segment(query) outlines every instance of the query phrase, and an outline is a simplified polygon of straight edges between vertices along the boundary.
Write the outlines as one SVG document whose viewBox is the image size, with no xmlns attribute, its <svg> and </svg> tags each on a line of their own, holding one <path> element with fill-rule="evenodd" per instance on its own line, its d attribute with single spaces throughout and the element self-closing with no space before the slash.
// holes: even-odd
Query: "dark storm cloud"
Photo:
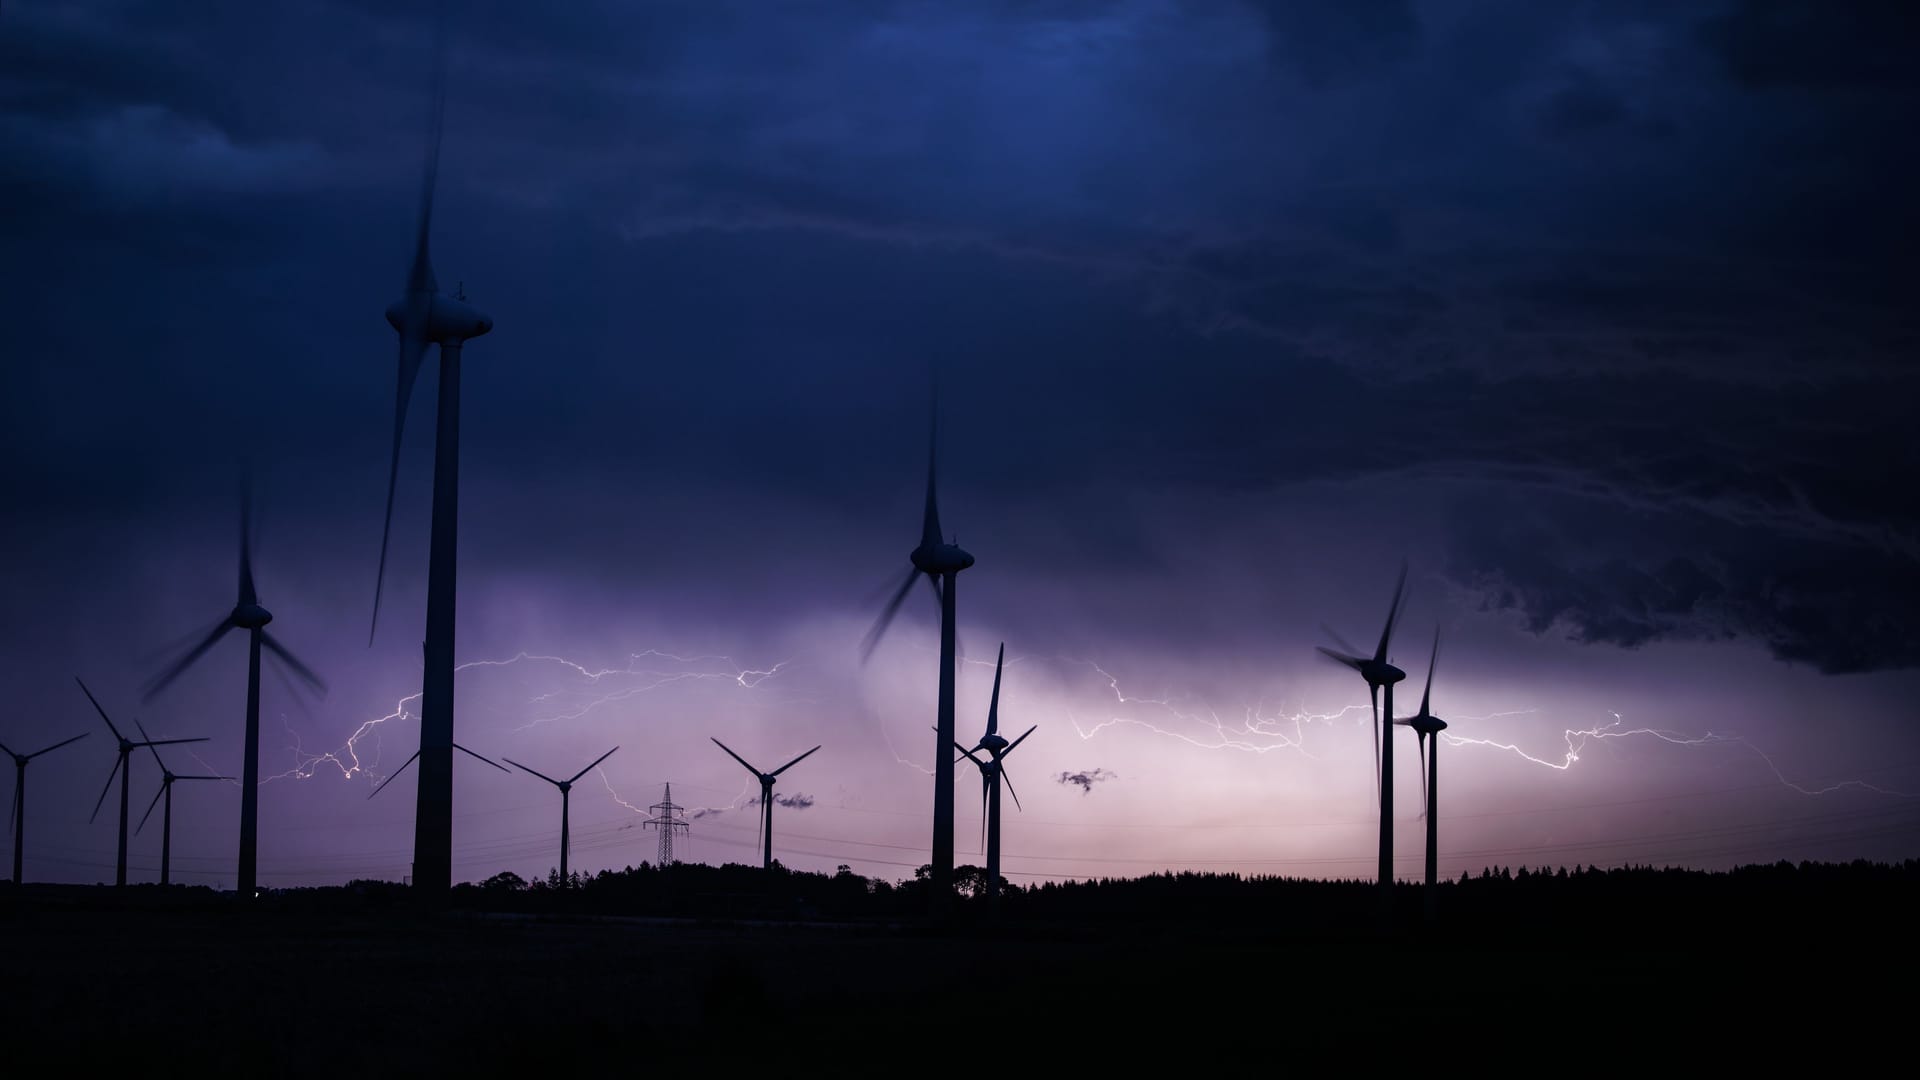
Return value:
<svg viewBox="0 0 1920 1080">
<path fill-rule="evenodd" d="M 1056 782 L 1063 785 L 1078 786 L 1084 795 L 1089 793 L 1095 784 L 1117 779 L 1117 774 L 1103 768 L 1058 773 L 1055 778 Z"/>
<path fill-rule="evenodd" d="M 1640 6 L 1337 4 L 681 4 L 458 7 L 436 251 L 444 281 L 464 280 L 500 323 L 469 386 L 473 506 L 526 505 L 473 542 L 479 552 L 638 574 L 633 548 L 742 576 L 766 542 L 743 491 L 828 509 L 841 548 L 876 491 L 910 487 L 929 365 L 943 369 L 954 429 L 979 433 L 956 489 L 1047 512 L 1014 525 L 1079 541 L 1074 574 L 1165 564 L 1160 524 L 1129 517 L 1129 488 L 1265 495 L 1290 484 L 1403 477 L 1459 485 L 1459 508 L 1440 525 L 1450 577 L 1537 630 L 1627 646 L 1668 638 L 1746 637 L 1832 672 L 1920 664 L 1902 615 L 1920 601 L 1914 515 L 1898 482 L 1916 466 L 1904 403 L 1912 399 L 1910 76 L 1888 59 L 1912 41 L 1905 7 L 1735 4 L 1711 16 Z M 20 211 L 4 260 L 22 390 L 1 407 L 14 504 L 77 516 L 139 505 L 177 514 L 182 472 L 226 472 L 241 430 L 310 481 L 284 500 L 297 531 L 377 503 L 393 343 L 378 314 L 400 281 L 419 162 L 433 6 L 342 3 L 297 8 L 9 5 L 0 46 L 0 189 Z M 642 490 L 693 510 L 664 532 L 641 504 L 607 505 L 598 494 Z"/>
</svg>

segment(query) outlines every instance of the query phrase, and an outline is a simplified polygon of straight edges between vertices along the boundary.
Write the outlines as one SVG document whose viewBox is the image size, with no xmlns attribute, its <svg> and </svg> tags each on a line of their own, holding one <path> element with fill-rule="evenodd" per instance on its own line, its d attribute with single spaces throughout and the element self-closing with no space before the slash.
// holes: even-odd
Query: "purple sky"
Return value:
<svg viewBox="0 0 1920 1080">
<path fill-rule="evenodd" d="M 457 739 L 558 776 L 622 746 L 574 800 L 574 865 L 590 870 L 653 858 L 639 815 L 669 781 L 693 820 L 692 858 L 751 860 L 750 779 L 709 737 L 768 767 L 825 743 L 782 781 L 776 853 L 791 866 L 904 877 L 927 857 L 936 628 L 922 595 L 864 669 L 856 647 L 917 537 L 929 368 L 943 381 L 943 520 L 980 562 L 961 578 L 961 735 L 979 734 L 997 643 L 1007 642 L 1006 725 L 1041 728 L 1011 759 L 1006 871 L 1017 880 L 1195 867 L 1331 876 L 1371 873 L 1375 814 L 1363 685 L 1313 652 L 1324 622 L 1357 644 L 1373 640 L 1403 557 L 1413 593 L 1395 655 L 1417 692 L 1435 624 L 1446 634 L 1433 707 L 1454 725 L 1442 750 L 1441 872 L 1501 863 L 1731 862 L 1914 855 L 1918 793 L 1920 530 L 1911 500 L 1913 357 L 1914 18 L 1899 4 L 1561 5 L 1185 3 L 849 3 L 456 5 L 434 261 L 498 326 L 466 351 L 459 656 Z M 432 52 L 431 5 L 316 0 L 287 6 L 10 3 L 0 18 L 0 191 L 15 227 L 0 255 L 11 386 L 2 409 L 5 743 L 19 751 L 90 729 L 94 735 L 31 766 L 27 875 L 40 880 L 111 879 L 113 824 L 85 822 L 112 754 L 72 675 L 157 734 L 209 735 L 205 763 L 238 773 L 245 646 L 234 638 L 150 707 L 138 695 L 173 643 L 232 604 L 235 459 L 250 454 L 258 480 L 258 580 L 277 635 L 329 679 L 322 701 L 265 682 L 261 879 L 279 885 L 407 873 L 413 782 L 365 796 L 413 750 L 423 604 L 432 376 L 416 392 L 381 633 L 366 647 L 391 407 L 393 336 L 381 317 L 404 280 Z M 558 796 L 543 782 L 456 762 L 455 876 L 542 872 L 558 860 Z M 176 790 L 175 861 L 183 880 L 232 884 L 238 791 L 207 784 Z M 1412 736 L 1398 736 L 1401 871 L 1421 856 Z M 960 861 L 978 846 L 978 781 L 961 768 Z M 153 824 L 134 843 L 136 878 L 158 865 Z M 136 817 L 158 780 L 148 759 L 135 764 Z"/>
</svg>

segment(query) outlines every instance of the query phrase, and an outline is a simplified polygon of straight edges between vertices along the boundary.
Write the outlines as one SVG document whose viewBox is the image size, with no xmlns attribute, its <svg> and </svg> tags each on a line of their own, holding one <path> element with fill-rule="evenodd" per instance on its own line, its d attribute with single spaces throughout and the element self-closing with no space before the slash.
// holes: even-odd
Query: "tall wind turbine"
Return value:
<svg viewBox="0 0 1920 1080">
<path fill-rule="evenodd" d="M 10 825 L 13 833 L 12 882 L 16 887 L 22 883 L 26 769 L 31 760 L 85 737 L 89 733 L 83 733 L 29 754 L 20 754 L 0 743 L 0 750 L 13 758 L 16 770 L 16 788 L 12 805 Z"/>
<path fill-rule="evenodd" d="M 1036 724 L 1010 743 L 997 732 L 997 710 L 1004 656 L 1004 642 L 1000 647 L 985 733 L 971 750 L 955 742 L 954 746 L 978 767 L 982 778 L 983 822 L 986 833 L 986 885 L 989 919 L 998 919 L 1000 899 L 1000 788 L 1003 780 L 1019 809 L 1017 794 L 1005 773 L 1004 758 L 1038 728 Z M 974 754 L 982 749 L 990 756 L 984 761 Z"/>
<path fill-rule="evenodd" d="M 158 753 L 156 745 L 136 718 L 135 723 L 155 760 L 162 770 L 162 784 L 136 828 L 136 833 L 142 830 L 157 804 L 164 798 L 160 884 L 165 886 L 170 884 L 171 801 L 173 784 L 177 781 L 232 781 L 231 777 L 211 775 L 182 775 L 172 773 Z M 248 892 L 241 895 L 252 895 Z"/>
<path fill-rule="evenodd" d="M 777 777 L 822 747 L 817 745 L 779 768 L 767 773 L 763 773 L 747 762 L 715 737 L 712 741 L 756 777 L 760 784 L 761 830 L 763 857 L 763 869 L 770 869 L 773 861 L 772 852 L 772 826 L 773 790 Z"/>
<path fill-rule="evenodd" d="M 233 629 L 246 632 L 248 640 L 248 670 L 241 793 L 242 799 L 236 889 L 243 902 L 255 895 L 258 825 L 261 654 L 264 647 L 285 667 L 316 690 L 325 691 L 324 681 L 264 629 L 274 616 L 259 603 L 252 572 L 250 544 L 251 498 L 250 483 L 242 488 L 240 523 L 238 593 L 235 606 L 192 648 L 148 683 L 142 700 L 151 702 Z"/>
<path fill-rule="evenodd" d="M 1377 766 L 1377 780 L 1380 811 L 1379 859 L 1378 872 L 1383 898 L 1390 903 L 1393 875 L 1392 860 L 1393 850 L 1392 837 L 1393 763 L 1390 727 L 1384 738 L 1381 726 L 1380 689 L 1385 688 L 1386 716 L 1392 717 L 1393 686 L 1405 678 L 1405 673 L 1387 661 L 1393 628 L 1402 607 L 1407 570 L 1403 562 L 1386 622 L 1374 655 L 1363 657 L 1323 647 L 1317 647 L 1321 653 L 1360 673 L 1368 686 L 1373 709 L 1373 728 Z"/>
<path fill-rule="evenodd" d="M 1448 727 L 1447 723 L 1430 712 L 1430 695 L 1440 635 L 1437 626 L 1426 685 L 1418 714 L 1412 717 L 1395 720 L 1396 724 L 1411 727 L 1417 735 L 1422 759 L 1422 775 L 1426 825 L 1425 876 L 1425 902 L 1428 916 L 1433 914 L 1437 900 L 1437 753 L 1439 733 Z M 1430 755 L 1427 746 L 1430 736 L 1434 742 Z"/>
<path fill-rule="evenodd" d="M 389 483 L 369 645 L 377 622 L 387 557 L 405 419 L 411 393 L 429 345 L 438 344 L 440 361 L 428 581 L 428 591 L 413 876 L 414 888 L 427 899 L 442 899 L 451 885 L 451 851 L 454 658 L 461 354 L 464 342 L 491 331 L 492 320 L 466 304 L 462 293 L 451 297 L 440 292 L 431 264 L 429 242 L 444 111 L 444 40 L 436 48 L 431 117 L 413 256 L 402 297 L 386 310 L 386 319 L 398 333 L 398 375 Z"/>
<path fill-rule="evenodd" d="M 912 566 L 861 645 L 863 662 L 870 656 L 919 576 L 925 574 L 941 606 L 941 643 L 937 706 L 933 825 L 930 881 L 932 914 L 943 915 L 951 900 L 954 859 L 954 799 L 955 761 L 948 750 L 955 742 L 956 574 L 974 565 L 974 556 L 943 537 L 936 494 L 937 465 L 937 404 L 934 423 L 930 424 L 927 487 L 920 544 L 909 554 Z"/>
<path fill-rule="evenodd" d="M 128 789 L 130 773 L 130 754 L 138 748 L 209 741 L 204 737 L 156 740 L 146 738 L 142 730 L 143 741 L 130 741 L 117 729 L 104 709 L 83 682 L 76 675 L 76 681 L 118 741 L 118 756 L 89 819 L 90 824 L 96 817 L 111 787 L 116 773 L 120 779 L 119 835 L 116 868 L 116 886 L 125 887 L 127 875 L 128 819 Z"/>
<path fill-rule="evenodd" d="M 563 884 L 568 881 L 570 842 L 569 808 L 571 787 L 575 782 L 618 750 L 617 745 L 565 781 L 556 780 L 511 759 L 505 759 L 508 763 L 557 787 L 562 796 L 563 804 L 559 871 Z"/>
</svg>

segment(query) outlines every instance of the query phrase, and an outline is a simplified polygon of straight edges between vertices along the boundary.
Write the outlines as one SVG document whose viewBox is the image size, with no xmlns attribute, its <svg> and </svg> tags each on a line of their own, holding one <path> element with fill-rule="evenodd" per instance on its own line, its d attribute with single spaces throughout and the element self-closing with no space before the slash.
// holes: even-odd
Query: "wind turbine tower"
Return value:
<svg viewBox="0 0 1920 1080">
<path fill-rule="evenodd" d="M 398 376 L 389 484 L 372 623 L 377 626 L 407 407 L 428 346 L 438 345 L 440 359 L 430 542 L 419 765 L 412 882 L 417 893 L 429 902 L 442 902 L 451 886 L 453 711 L 461 358 L 464 341 L 490 332 L 492 320 L 467 304 L 462 292 L 450 297 L 440 292 L 431 263 L 429 247 L 445 98 L 444 41 L 437 46 L 430 128 L 413 257 L 403 296 L 386 310 L 386 319 L 398 333 Z"/>
</svg>

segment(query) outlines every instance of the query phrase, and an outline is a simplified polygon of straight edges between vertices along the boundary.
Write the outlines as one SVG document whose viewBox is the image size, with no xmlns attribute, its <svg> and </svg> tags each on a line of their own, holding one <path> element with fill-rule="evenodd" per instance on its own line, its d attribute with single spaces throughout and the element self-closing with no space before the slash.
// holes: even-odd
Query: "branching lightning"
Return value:
<svg viewBox="0 0 1920 1080">
<path fill-rule="evenodd" d="M 629 655 L 626 666 L 596 670 L 562 656 L 521 652 L 509 658 L 466 661 L 456 666 L 456 673 L 478 667 L 505 667 L 528 663 L 553 664 L 586 681 L 587 687 L 567 687 L 537 695 L 527 703 L 535 706 L 558 700 L 570 703 L 559 712 L 544 712 L 512 730 L 522 732 L 539 725 L 580 718 L 602 705 L 629 698 L 670 684 L 694 680 L 727 682 L 752 690 L 778 674 L 790 661 L 782 661 L 766 669 L 744 668 L 728 657 L 716 655 L 681 656 L 653 648 Z M 337 768 L 346 780 L 361 774 L 378 781 L 381 729 L 387 722 L 419 718 L 413 707 L 423 695 L 416 691 L 397 700 L 391 712 L 361 722 L 341 746 L 320 753 L 304 748 L 298 732 L 286 725 L 294 767 L 263 779 L 262 783 L 283 779 L 308 779 L 327 767 Z M 629 678 L 639 680 L 596 694 L 595 687 Z M 687 665 L 684 670 L 663 670 L 666 661 Z"/>
</svg>

